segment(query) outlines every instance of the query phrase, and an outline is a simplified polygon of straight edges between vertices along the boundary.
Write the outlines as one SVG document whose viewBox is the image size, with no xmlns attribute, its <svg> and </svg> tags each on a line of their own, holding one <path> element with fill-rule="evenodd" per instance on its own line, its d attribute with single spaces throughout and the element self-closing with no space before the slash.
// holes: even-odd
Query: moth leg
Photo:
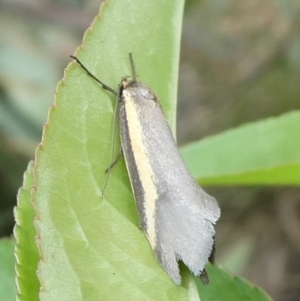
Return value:
<svg viewBox="0 0 300 301">
<path fill-rule="evenodd" d="M 216 250 L 215 243 L 215 236 L 214 239 L 213 237 L 214 241 L 211 253 L 209 259 L 208 259 L 211 264 L 214 264 L 215 260 L 215 254 Z"/>
<path fill-rule="evenodd" d="M 115 160 L 113 161 L 105 171 L 105 173 L 109 173 L 112 168 L 117 164 L 123 154 L 123 151 L 121 146 L 119 152 L 119 153 Z"/>
<path fill-rule="evenodd" d="M 104 193 L 108 180 L 109 173 L 111 169 L 112 169 L 114 165 L 116 165 L 123 153 L 122 147 L 120 147 L 120 149 L 119 153 L 117 157 L 109 166 L 105 171 L 106 175 L 105 182 L 103 186 L 102 193 L 102 200 L 104 196 Z"/>
<path fill-rule="evenodd" d="M 210 281 L 206 270 L 205 268 L 200 275 L 199 276 L 199 277 L 204 285 L 208 285 Z"/>
</svg>

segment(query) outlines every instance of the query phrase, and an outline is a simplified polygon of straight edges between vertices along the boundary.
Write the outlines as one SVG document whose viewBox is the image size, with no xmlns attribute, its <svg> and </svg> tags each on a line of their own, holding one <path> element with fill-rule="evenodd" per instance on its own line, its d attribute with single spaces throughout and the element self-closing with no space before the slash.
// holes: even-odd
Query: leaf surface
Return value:
<svg viewBox="0 0 300 301">
<path fill-rule="evenodd" d="M 218 135 L 206 138 L 198 142 L 192 143 L 180 149 L 181 153 L 188 168 L 192 175 L 203 184 L 216 185 L 300 185 L 300 141 L 299 137 L 300 119 L 300 112 L 294 111 L 283 115 L 252 123 L 241 126 L 235 129 L 229 130 Z"/>
<path fill-rule="evenodd" d="M 48 121 L 44 129 L 42 142 L 36 153 L 34 204 L 37 209 L 38 244 L 42 255 L 39 267 L 39 277 L 42 284 L 40 300 L 188 300 L 193 291 L 197 295 L 197 289 L 189 289 L 187 284 L 191 277 L 187 275 L 183 286 L 176 286 L 159 265 L 144 234 L 139 228 L 138 217 L 123 159 L 111 171 L 103 200 L 102 191 L 105 180 L 105 170 L 109 166 L 112 148 L 112 129 L 116 96 L 106 91 L 74 62 L 68 66 L 63 81 L 57 86 L 56 101 L 50 110 Z M 106 1 L 101 6 L 100 13 L 85 34 L 82 46 L 78 50 L 76 54 L 89 70 L 109 86 L 116 89 L 122 77 L 131 74 L 128 53 L 132 51 L 139 79 L 153 90 L 160 100 L 173 128 L 176 102 L 179 52 L 182 19 L 183 1 L 174 2 L 162 1 Z M 115 149 L 115 157 L 119 147 L 119 137 Z"/>
<path fill-rule="evenodd" d="M 17 300 L 24 301 L 37 301 L 39 300 L 38 296 L 40 285 L 36 272 L 38 267 L 39 255 L 35 239 L 36 235 L 36 231 L 34 225 L 35 211 L 31 199 L 30 189 L 33 184 L 33 167 L 34 163 L 30 162 L 24 175 L 23 186 L 19 189 L 18 196 L 18 202 L 14 212 L 16 223 L 14 230 L 14 234 L 16 239 L 16 246 L 15 250 L 16 262 L 16 268 L 18 292 Z"/>
<path fill-rule="evenodd" d="M 17 290 L 15 282 L 14 259 L 13 252 L 15 245 L 15 241 L 12 239 L 1 239 L 0 242 L 0 300 L 11 301 L 15 300 L 15 295 Z"/>
</svg>

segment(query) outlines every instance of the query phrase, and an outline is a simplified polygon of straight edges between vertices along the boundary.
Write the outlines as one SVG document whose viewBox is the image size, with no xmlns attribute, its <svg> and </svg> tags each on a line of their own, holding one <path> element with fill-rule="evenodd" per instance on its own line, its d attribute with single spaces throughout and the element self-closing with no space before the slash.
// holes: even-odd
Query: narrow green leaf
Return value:
<svg viewBox="0 0 300 301">
<path fill-rule="evenodd" d="M 0 242 L 0 300 L 11 301 L 15 300 L 15 297 L 17 290 L 15 282 L 15 275 L 14 264 L 15 262 L 13 252 L 15 245 L 15 241 L 12 239 L 2 239 Z"/>
<path fill-rule="evenodd" d="M 207 265 L 207 270 L 210 276 L 210 285 L 205 285 L 198 279 L 196 280 L 201 298 L 201 300 L 210 301 L 271 301 L 270 297 L 269 297 L 259 288 L 251 284 L 245 280 L 241 278 L 231 275 L 227 272 L 216 266 Z"/>
<path fill-rule="evenodd" d="M 33 183 L 33 162 L 30 162 L 24 175 L 23 186 L 19 189 L 17 206 L 14 211 L 16 223 L 14 230 L 14 234 L 16 239 L 15 258 L 16 256 L 16 266 L 18 293 L 17 300 L 24 301 L 32 301 L 39 300 L 38 296 L 40 285 L 36 274 L 39 257 L 37 246 L 35 241 L 36 231 L 33 223 L 35 215 L 35 211 L 31 201 L 30 190 Z"/>
<path fill-rule="evenodd" d="M 189 170 L 202 184 L 227 185 L 239 185 L 237 184 L 250 185 L 264 184 L 271 185 L 300 185 L 300 141 L 299 137 L 300 117 L 300 112 L 292 112 L 278 117 L 265 120 L 245 125 L 235 129 L 227 131 L 218 135 L 204 139 L 198 142 L 192 143 L 186 146 L 181 149 L 182 155 Z"/>
<path fill-rule="evenodd" d="M 183 300 L 189 300 L 191 295 L 196 298 L 190 290 L 190 276 L 184 273 L 183 286 L 176 286 L 157 262 L 143 232 L 139 228 L 137 212 L 123 159 L 111 171 L 104 199 L 101 198 L 105 177 L 105 170 L 110 162 L 112 143 L 112 129 L 115 101 L 115 96 L 104 90 L 74 62 L 67 68 L 63 81 L 58 85 L 55 103 L 49 112 L 48 122 L 44 129 L 42 142 L 36 153 L 34 202 L 37 212 L 38 245 L 42 256 L 39 266 L 39 276 L 42 288 L 40 295 L 41 300 Z M 123 1 L 105 1 L 100 9 L 100 13 L 86 33 L 82 45 L 76 54 L 89 70 L 108 85 L 116 89 L 121 77 L 131 74 L 128 53 L 133 53 L 139 81 L 146 83 L 156 94 L 160 100 L 174 130 L 180 38 L 183 6 L 183 1 Z M 118 140 L 114 156 L 118 153 Z"/>
</svg>

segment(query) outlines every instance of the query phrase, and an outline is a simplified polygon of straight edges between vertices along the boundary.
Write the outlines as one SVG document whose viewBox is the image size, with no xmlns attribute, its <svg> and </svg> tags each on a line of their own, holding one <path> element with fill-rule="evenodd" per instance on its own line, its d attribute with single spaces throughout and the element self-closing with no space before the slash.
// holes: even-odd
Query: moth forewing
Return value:
<svg viewBox="0 0 300 301">
<path fill-rule="evenodd" d="M 215 199 L 207 194 L 195 181 L 188 172 L 183 162 L 172 134 L 161 107 L 152 91 L 143 84 L 134 81 L 123 87 L 119 114 L 120 118 L 120 125 L 121 141 L 126 163 L 135 197 L 140 219 L 140 224 L 145 232 L 158 260 L 176 284 L 180 284 L 181 280 L 178 264 L 178 260 L 182 260 L 195 275 L 200 275 L 211 254 L 214 242 L 215 231 L 213 226 L 220 216 L 220 210 Z"/>
</svg>

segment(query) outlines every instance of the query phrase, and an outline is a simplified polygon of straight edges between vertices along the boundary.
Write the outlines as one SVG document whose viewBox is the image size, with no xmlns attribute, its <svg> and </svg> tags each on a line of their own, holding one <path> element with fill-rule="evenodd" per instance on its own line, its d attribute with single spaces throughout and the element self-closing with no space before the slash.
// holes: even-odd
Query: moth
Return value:
<svg viewBox="0 0 300 301">
<path fill-rule="evenodd" d="M 209 261 L 213 261 L 214 253 L 214 240 L 215 234 L 214 225 L 220 217 L 220 209 L 216 200 L 205 192 L 197 183 L 190 174 L 184 164 L 169 126 L 157 97 L 145 84 L 136 81 L 136 75 L 132 55 L 129 54 L 132 71 L 132 78 L 123 77 L 117 91 L 105 84 L 88 71 L 78 58 L 71 56 L 83 69 L 105 89 L 115 94 L 119 102 L 118 110 L 122 151 L 124 156 L 139 216 L 140 224 L 146 235 L 158 261 L 177 285 L 181 284 L 181 278 L 178 261 L 182 261 L 192 273 L 200 277 L 205 284 L 209 281 L 204 265 Z"/>
</svg>

